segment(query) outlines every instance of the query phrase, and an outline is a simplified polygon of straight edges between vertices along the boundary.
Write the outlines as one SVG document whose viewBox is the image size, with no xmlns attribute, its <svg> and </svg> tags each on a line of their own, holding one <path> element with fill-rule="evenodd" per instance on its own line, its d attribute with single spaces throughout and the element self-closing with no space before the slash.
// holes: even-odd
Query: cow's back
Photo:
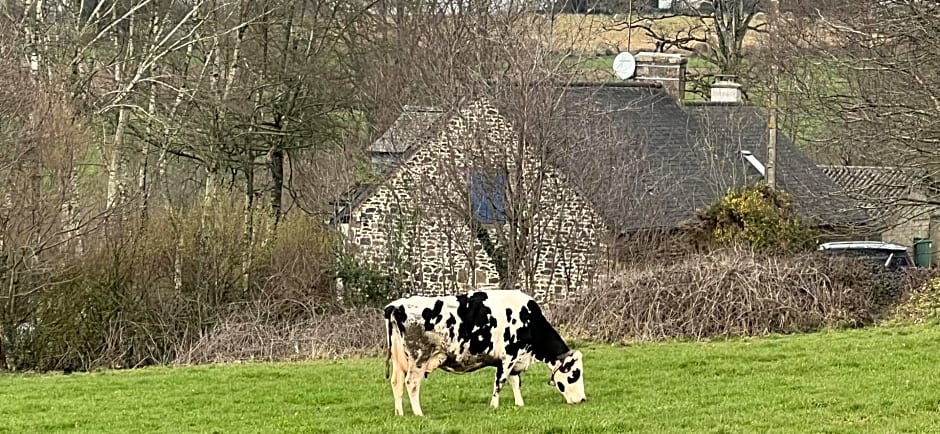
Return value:
<svg viewBox="0 0 940 434">
<path fill-rule="evenodd" d="M 423 338 L 439 344 L 442 350 L 452 356 L 489 354 L 495 356 L 501 356 L 505 348 L 505 330 L 521 310 L 533 302 L 532 298 L 520 291 L 512 290 L 478 290 L 459 295 L 438 297 L 416 296 L 399 299 L 389 304 L 386 309 L 386 316 L 391 318 L 403 335 L 413 340 L 421 333 L 428 335 Z"/>
</svg>

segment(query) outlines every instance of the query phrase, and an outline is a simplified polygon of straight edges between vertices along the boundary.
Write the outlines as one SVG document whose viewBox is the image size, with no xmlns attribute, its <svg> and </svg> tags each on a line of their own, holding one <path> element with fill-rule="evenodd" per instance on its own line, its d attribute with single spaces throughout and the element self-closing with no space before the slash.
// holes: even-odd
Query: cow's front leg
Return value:
<svg viewBox="0 0 940 434">
<path fill-rule="evenodd" d="M 504 360 L 497 368 L 493 394 L 490 406 L 497 409 L 499 405 L 499 393 L 506 382 L 513 367 L 514 361 L 512 360 Z"/>
<path fill-rule="evenodd" d="M 518 406 L 524 406 L 524 402 L 521 393 L 521 373 L 514 373 L 509 375 L 509 381 L 512 387 L 514 397 L 515 405 Z"/>
</svg>

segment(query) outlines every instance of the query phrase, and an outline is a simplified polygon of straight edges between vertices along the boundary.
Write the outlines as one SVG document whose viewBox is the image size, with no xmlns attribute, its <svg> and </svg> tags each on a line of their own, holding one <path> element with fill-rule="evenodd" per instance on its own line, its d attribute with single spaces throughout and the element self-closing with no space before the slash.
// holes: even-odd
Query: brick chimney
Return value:
<svg viewBox="0 0 940 434">
<path fill-rule="evenodd" d="M 636 63 L 636 71 L 634 79 L 641 82 L 660 82 L 664 89 L 680 101 L 684 100 L 686 74 L 688 58 L 680 54 L 652 52 L 640 52 L 635 55 Z"/>
</svg>

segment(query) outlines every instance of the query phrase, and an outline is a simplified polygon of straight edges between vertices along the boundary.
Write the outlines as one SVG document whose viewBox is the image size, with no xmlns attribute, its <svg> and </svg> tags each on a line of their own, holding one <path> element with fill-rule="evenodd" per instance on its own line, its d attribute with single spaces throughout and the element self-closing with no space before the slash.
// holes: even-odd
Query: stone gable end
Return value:
<svg viewBox="0 0 940 434">
<path fill-rule="evenodd" d="M 521 160 L 517 151 L 518 137 L 508 122 L 486 101 L 478 100 L 450 115 L 440 132 L 413 151 L 372 194 L 351 211 L 346 245 L 362 260 L 402 279 L 413 294 L 442 295 L 498 284 L 500 278 L 495 261 L 484 247 L 470 222 L 469 175 L 474 168 L 509 168 L 507 206 L 524 207 L 526 230 L 517 230 L 515 239 L 527 246 L 527 253 L 518 267 L 517 285 L 542 300 L 568 296 L 582 286 L 591 284 L 605 245 L 602 240 L 606 229 L 595 212 L 567 183 L 563 174 L 525 148 Z M 506 223 L 481 226 L 491 241 L 505 240 L 512 230 Z"/>
</svg>

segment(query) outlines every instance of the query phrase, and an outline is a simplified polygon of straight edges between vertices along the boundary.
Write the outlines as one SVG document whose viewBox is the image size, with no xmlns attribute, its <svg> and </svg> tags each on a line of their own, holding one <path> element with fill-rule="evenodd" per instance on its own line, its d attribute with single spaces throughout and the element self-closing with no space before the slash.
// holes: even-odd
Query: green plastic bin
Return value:
<svg viewBox="0 0 940 434">
<path fill-rule="evenodd" d="M 932 242 L 930 239 L 920 238 L 914 238 L 914 262 L 919 267 L 930 267 L 932 263 Z"/>
</svg>

